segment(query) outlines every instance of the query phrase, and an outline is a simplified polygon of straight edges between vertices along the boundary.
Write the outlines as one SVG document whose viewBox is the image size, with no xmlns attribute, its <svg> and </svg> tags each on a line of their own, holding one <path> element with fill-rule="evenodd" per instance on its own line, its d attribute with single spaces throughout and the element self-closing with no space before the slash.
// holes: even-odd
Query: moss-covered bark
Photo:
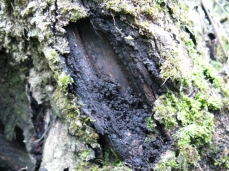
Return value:
<svg viewBox="0 0 229 171">
<path fill-rule="evenodd" d="M 135 77 L 138 82 L 132 84 L 143 93 L 153 110 L 152 116 L 147 117 L 143 122 L 146 130 L 144 142 L 148 141 L 152 138 L 159 139 L 158 126 L 171 139 L 172 143 L 164 154 L 160 154 L 158 160 L 149 160 L 147 166 L 139 166 L 139 170 L 149 169 L 160 170 L 176 169 L 181 170 L 197 169 L 208 170 L 222 170 L 228 167 L 228 148 L 226 143 L 229 138 L 227 125 L 228 117 L 229 92 L 227 83 L 218 73 L 217 68 L 213 65 L 205 46 L 206 27 L 205 14 L 199 1 L 192 2 L 176 0 L 134 1 L 104 0 L 100 1 L 40 0 L 35 1 L 17 0 L 1 0 L 0 23 L 0 40 L 1 50 L 0 63 L 1 67 L 0 90 L 0 118 L 5 127 L 5 137 L 12 141 L 15 125 L 23 129 L 26 145 L 35 160 L 35 170 L 86 170 L 129 170 L 126 166 L 113 166 L 108 157 L 117 158 L 125 156 L 115 146 L 111 135 L 106 137 L 111 140 L 110 150 L 104 150 L 98 134 L 103 134 L 107 131 L 99 130 L 98 124 L 90 114 L 84 116 L 88 104 L 81 104 L 78 99 L 84 102 L 81 89 L 77 88 L 76 73 L 69 64 L 74 65 L 72 51 L 73 46 L 66 34 L 70 24 L 74 25 L 78 21 L 83 18 L 88 18 L 96 35 L 105 34 L 114 51 L 126 67 L 126 75 L 130 78 Z M 132 61 L 121 60 L 129 55 L 133 60 L 133 69 L 127 64 Z M 137 169 L 130 156 L 126 155 L 131 168 Z M 85 42 L 81 42 L 80 46 L 85 46 Z M 88 50 L 89 57 L 93 52 Z M 97 130 L 91 128 L 92 124 Z M 88 38 L 80 38 L 84 41 Z M 88 42 L 88 46 L 94 47 Z M 118 154 L 112 148 L 117 149 Z M 114 130 L 115 125 L 111 124 Z M 78 26 L 78 30 L 83 28 Z M 156 83 L 151 83 L 152 79 Z"/>
</svg>

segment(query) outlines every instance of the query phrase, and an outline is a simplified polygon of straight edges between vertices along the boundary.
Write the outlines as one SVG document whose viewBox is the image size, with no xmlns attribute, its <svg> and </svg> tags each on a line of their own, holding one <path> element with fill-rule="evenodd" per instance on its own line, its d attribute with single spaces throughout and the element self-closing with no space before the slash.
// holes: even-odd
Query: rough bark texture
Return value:
<svg viewBox="0 0 229 171">
<path fill-rule="evenodd" d="M 147 118 L 151 116 L 152 101 L 155 101 L 155 96 L 163 92 L 163 87 L 159 86 L 163 83 L 158 77 L 158 71 L 153 60 L 154 58 L 150 61 L 148 56 L 145 52 L 147 46 L 138 34 L 136 30 L 130 28 L 125 24 L 116 19 L 117 27 L 123 28 L 127 31 L 135 33 L 138 38 L 135 42 L 137 46 L 134 45 L 134 41 L 126 41 L 118 35 L 115 35 L 110 32 L 115 31 L 112 18 L 104 20 L 101 18 L 93 18 L 90 20 L 83 20 L 78 22 L 76 26 L 70 26 L 67 30 L 69 39 L 69 43 L 71 51 L 71 56 L 67 57 L 67 65 L 72 67 L 72 76 L 75 80 L 75 94 L 77 94 L 80 100 L 84 105 L 81 109 L 86 115 L 95 120 L 94 125 L 99 134 L 106 137 L 114 148 L 124 161 L 131 164 L 135 168 L 141 167 L 147 169 L 147 163 L 153 163 L 159 160 L 160 155 L 167 150 L 170 140 L 162 130 L 162 126 L 158 125 L 157 134 L 163 138 L 159 139 L 153 139 L 145 141 L 148 133 L 153 133 L 147 126 Z M 153 74 L 157 76 L 156 78 L 152 77 Z M 164 92 L 166 87 L 164 84 Z M 101 28 L 106 28 L 106 31 Z M 145 66 L 143 61 L 146 61 Z M 150 66 L 148 70 L 147 65 Z M 94 30 L 96 27 L 97 31 Z"/>
<path fill-rule="evenodd" d="M 27 2 L 26 0 L 0 0 L 1 8 L 0 21 L 0 43 L 1 47 L 0 62 L 1 69 L 0 88 L 0 129 L 0 140 L 7 148 L 0 147 L 0 169 L 7 170 L 18 170 L 28 165 L 28 170 L 41 171 L 110 170 L 137 170 L 141 171 L 156 170 L 225 170 L 229 167 L 228 146 L 229 135 L 227 126 L 228 120 L 228 84 L 224 82 L 212 66 L 205 43 L 204 36 L 208 35 L 207 28 L 211 26 L 205 19 L 205 14 L 199 2 L 163 1 L 126 1 L 112 0 L 108 1 L 90 0 L 65 0 L 39 0 Z M 17 145 L 6 141 L 17 139 L 22 148 L 24 141 L 26 148 L 16 151 Z M 21 156 L 23 160 L 19 160 L 11 156 Z M 26 153 L 30 154 L 31 162 Z"/>
</svg>

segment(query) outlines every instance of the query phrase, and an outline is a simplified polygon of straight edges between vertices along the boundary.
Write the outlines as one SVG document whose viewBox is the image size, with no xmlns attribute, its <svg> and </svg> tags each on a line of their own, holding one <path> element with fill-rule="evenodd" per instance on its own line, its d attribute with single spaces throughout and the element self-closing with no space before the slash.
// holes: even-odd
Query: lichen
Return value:
<svg viewBox="0 0 229 171">
<path fill-rule="evenodd" d="M 59 14 L 58 19 L 60 19 L 63 21 L 61 22 L 66 22 L 65 25 L 68 24 L 69 20 L 71 22 L 75 22 L 80 19 L 87 17 L 87 11 L 84 7 L 83 9 L 83 5 L 79 3 L 68 1 L 61 0 L 56 2 L 59 8 L 58 7 L 57 13 Z"/>
<path fill-rule="evenodd" d="M 87 125 L 89 118 L 80 116 L 79 111 L 80 106 L 75 99 L 68 92 L 68 87 L 74 81 L 66 71 L 63 62 L 63 55 L 69 54 L 69 49 L 66 37 L 66 32 L 64 28 L 69 22 L 75 22 L 79 19 L 87 16 L 87 11 L 81 3 L 69 1 L 40 1 L 12 0 L 11 1 L 3 0 L 2 5 L 3 10 L 0 14 L 0 38 L 1 50 L 5 51 L 8 55 L 12 57 L 9 61 L 13 68 L 17 68 L 17 73 L 12 77 L 8 72 L 5 75 L 7 79 L 7 75 L 11 79 L 12 85 L 11 89 L 18 92 L 12 92 L 16 101 L 13 106 L 17 104 L 17 108 L 9 107 L 8 100 L 11 101 L 9 97 L 5 98 L 7 102 L 1 103 L 6 107 L 5 118 L 14 117 L 11 122 L 1 117 L 1 120 L 6 121 L 6 135 L 8 139 L 12 139 L 14 132 L 14 126 L 18 125 L 24 129 L 25 132 L 32 127 L 23 128 L 24 117 L 23 112 L 30 114 L 27 99 L 24 85 L 27 81 L 29 89 L 27 93 L 31 94 L 39 104 L 50 104 L 52 109 L 55 114 L 64 120 L 68 126 L 69 133 L 73 135 L 79 140 L 79 144 L 83 142 L 91 143 L 97 141 L 98 135 L 95 130 Z M 92 159 L 86 155 L 82 159 L 86 167 L 94 167 L 94 165 L 87 161 Z M 4 80 L 2 87 L 7 86 L 7 84 Z M 29 142 L 27 134 L 25 142 Z M 92 148 L 87 147 L 87 150 L 93 151 Z M 31 118 L 28 115 L 26 122 Z M 24 108 L 24 104 L 27 104 L 27 108 Z M 84 150 L 78 153 L 84 154 Z M 0 94 L 5 94 L 6 89 L 4 87 L 5 92 Z M 19 78 L 22 74 L 23 78 Z M 8 92 L 6 95 L 11 95 Z"/>
</svg>

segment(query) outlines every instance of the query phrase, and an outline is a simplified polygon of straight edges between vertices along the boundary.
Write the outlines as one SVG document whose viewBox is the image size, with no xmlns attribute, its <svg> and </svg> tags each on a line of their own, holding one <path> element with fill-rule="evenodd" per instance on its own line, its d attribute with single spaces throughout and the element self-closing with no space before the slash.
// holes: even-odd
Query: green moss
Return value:
<svg viewBox="0 0 229 171">
<path fill-rule="evenodd" d="M 199 153 L 198 155 L 198 151 L 195 146 L 190 145 L 186 144 L 186 145 L 181 146 L 178 157 L 177 158 L 177 163 L 179 164 L 178 169 L 184 171 L 188 171 L 189 169 L 189 167 L 192 163 L 192 165 L 197 166 L 198 161 L 200 158 Z"/>
<path fill-rule="evenodd" d="M 174 130 L 178 128 L 178 130 L 174 132 L 174 136 L 177 142 L 177 145 L 179 149 L 181 157 L 183 156 L 182 162 L 185 162 L 185 165 L 189 165 L 197 162 L 191 160 L 197 158 L 188 158 L 194 154 L 198 157 L 198 152 L 196 148 L 202 147 L 206 144 L 211 142 L 213 131 L 214 133 L 214 124 L 213 115 L 207 109 L 219 109 L 218 103 L 212 103 L 208 101 L 201 99 L 198 93 L 195 97 L 190 97 L 182 93 L 177 97 L 173 92 L 168 92 L 166 95 L 162 96 L 155 102 L 155 106 L 153 110 L 155 119 L 164 124 L 166 128 Z M 186 154 L 184 148 L 186 149 L 188 147 L 191 152 L 196 152 L 193 154 Z M 195 149 L 191 148 L 191 144 L 195 146 Z M 184 166 L 181 167 L 184 168 Z"/>
<path fill-rule="evenodd" d="M 67 88 L 73 83 L 73 79 L 68 75 L 62 72 L 58 77 L 57 84 L 58 82 L 58 85 L 63 92 L 66 93 L 68 92 L 68 89 Z"/>
<path fill-rule="evenodd" d="M 90 154 L 90 150 L 89 149 L 84 151 L 80 154 L 81 161 L 82 160 L 88 161 L 88 159 L 87 159 Z"/>
<path fill-rule="evenodd" d="M 84 171 L 85 169 L 89 171 L 111 171 L 109 170 L 116 171 L 129 171 L 133 170 L 124 165 L 125 164 L 121 162 L 118 156 L 114 151 L 113 149 L 109 148 L 105 148 L 104 155 L 104 157 L 103 161 L 101 161 L 103 165 L 102 167 L 96 166 L 89 162 L 85 162 L 89 160 L 90 158 L 90 150 L 86 150 L 80 151 L 80 157 L 82 161 L 79 164 L 77 171 Z"/>
<path fill-rule="evenodd" d="M 190 124 L 196 123 L 198 122 L 200 123 L 207 118 L 209 118 L 212 123 L 213 121 L 211 115 L 208 111 L 208 106 L 212 106 L 213 104 L 208 103 L 207 101 L 203 101 L 197 94 L 195 98 L 188 97 L 188 96 L 181 93 L 181 95 L 179 98 L 175 96 L 172 92 L 168 92 L 166 95 L 162 96 L 155 102 L 155 106 L 153 110 L 154 114 L 154 118 L 161 122 L 168 128 L 174 127 L 178 125 L 178 121 L 182 123 L 179 124 L 183 126 Z"/>
<path fill-rule="evenodd" d="M 127 4 L 129 3 L 125 1 L 116 0 L 114 1 L 109 1 L 106 3 L 106 7 L 109 9 L 111 9 L 115 11 L 116 12 L 124 13 L 127 14 L 136 15 L 135 10 L 134 12 L 134 8 L 131 8 L 131 4 Z"/>
<path fill-rule="evenodd" d="M 57 52 L 55 52 L 57 51 L 51 48 L 45 48 L 43 51 L 46 58 L 50 61 L 55 64 L 60 62 L 59 56 Z"/>
<path fill-rule="evenodd" d="M 177 12 L 174 5 L 173 13 L 174 21 L 176 22 L 179 29 L 181 41 L 182 43 L 178 45 L 172 45 L 169 50 L 165 48 L 161 52 L 161 60 L 164 60 L 161 67 L 161 77 L 166 81 L 169 79 L 177 84 L 180 91 L 176 93 L 169 92 L 165 95 L 163 95 L 156 100 L 153 110 L 153 115 L 155 119 L 164 124 L 167 129 L 172 133 L 176 141 L 176 145 L 178 148 L 179 154 L 177 160 L 180 170 L 188 170 L 190 165 L 197 165 L 199 157 L 199 149 L 205 145 L 211 143 L 212 139 L 212 135 L 214 132 L 214 117 L 212 113 L 214 111 L 219 112 L 222 108 L 227 107 L 228 109 L 229 96 L 228 86 L 218 74 L 218 70 L 215 66 L 210 64 L 208 60 L 203 60 L 203 58 L 197 51 L 193 42 L 190 38 L 188 34 L 183 31 L 182 27 L 188 27 L 190 31 L 195 35 L 195 32 L 190 29 L 191 24 L 185 17 L 183 18 L 177 16 Z M 181 10 L 185 9 L 186 5 L 182 3 Z M 186 49 L 188 53 L 184 53 Z M 189 66 L 186 64 L 192 64 Z"/>
<path fill-rule="evenodd" d="M 141 1 L 131 1 L 113 0 L 103 0 L 103 6 L 107 7 L 106 8 L 106 9 L 123 14 L 128 14 L 134 17 L 135 17 L 136 24 L 142 22 L 137 21 L 137 16 L 142 15 L 142 17 L 146 14 L 156 19 L 157 17 L 157 15 L 162 9 L 164 1 L 163 0 L 153 1 L 149 0 Z"/>
<path fill-rule="evenodd" d="M 193 144 L 197 147 L 201 147 L 206 144 L 211 142 L 214 125 L 212 125 L 212 122 L 210 123 L 206 121 L 206 123 L 202 124 L 203 125 L 194 123 L 181 128 L 176 132 L 174 136 L 178 141 L 178 145 L 179 147 L 183 147 L 184 145 L 188 145 Z"/>
<path fill-rule="evenodd" d="M 58 0 L 58 5 L 59 9 L 58 10 L 59 14 L 64 15 L 69 21 L 74 22 L 75 22 L 80 19 L 84 18 L 88 16 L 87 11 L 84 7 L 76 3 L 74 3 L 70 1 L 68 1 L 60 0 L 59 2 Z"/>
<path fill-rule="evenodd" d="M 174 101 L 176 105 L 176 101 L 174 100 L 177 100 L 174 95 L 174 94 L 169 95 L 168 93 L 167 95 L 163 96 L 162 96 L 156 101 L 154 105 L 155 105 L 153 109 L 154 117 L 155 119 L 164 124 L 166 128 L 171 129 L 169 128 L 174 128 L 177 124 L 176 114 L 177 110 L 174 106 Z"/>
<path fill-rule="evenodd" d="M 84 115 L 80 115 L 80 104 L 77 103 L 77 99 L 76 99 L 69 94 L 67 95 L 59 88 L 55 90 L 54 98 L 55 104 L 56 104 L 60 112 L 59 113 L 59 117 L 64 118 L 68 124 L 68 129 L 70 134 L 74 135 L 87 142 L 96 142 L 98 138 L 98 134 L 95 131 L 95 130 L 88 126 L 86 123 L 90 122 L 94 122 L 92 120 Z"/>
<path fill-rule="evenodd" d="M 156 170 L 159 171 L 171 171 L 171 169 L 178 169 L 178 165 L 179 166 L 177 162 L 177 157 L 176 159 L 175 154 L 176 153 L 172 152 L 170 157 L 169 155 L 168 158 L 164 158 L 160 161 L 157 163 Z"/>
<path fill-rule="evenodd" d="M 214 165 L 229 169 L 229 156 L 227 155 L 222 156 L 219 160 L 215 160 Z"/>
<path fill-rule="evenodd" d="M 81 10 L 82 11 L 78 10 L 72 10 L 70 13 L 70 20 L 71 22 L 75 22 L 80 19 L 85 18 L 87 16 L 85 12 Z"/>
<path fill-rule="evenodd" d="M 147 128 L 151 129 L 152 131 L 156 126 L 156 125 L 153 121 L 151 117 L 148 117 L 147 120 Z"/>
</svg>

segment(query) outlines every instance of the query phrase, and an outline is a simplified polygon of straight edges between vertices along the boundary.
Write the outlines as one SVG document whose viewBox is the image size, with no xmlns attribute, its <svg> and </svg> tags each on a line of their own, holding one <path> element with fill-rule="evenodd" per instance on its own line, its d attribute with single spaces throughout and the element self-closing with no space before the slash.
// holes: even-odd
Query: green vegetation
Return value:
<svg viewBox="0 0 229 171">
<path fill-rule="evenodd" d="M 200 160 L 200 155 L 199 157 L 198 151 L 195 146 L 189 145 L 184 145 L 182 146 L 181 146 L 178 157 L 177 156 L 177 161 L 179 164 L 179 170 L 186 171 L 190 170 L 189 169 L 190 164 L 194 165 L 195 166 L 197 165 L 199 158 Z"/>
<path fill-rule="evenodd" d="M 229 156 L 228 155 L 224 155 L 220 160 L 220 161 L 215 160 L 215 163 L 214 164 L 221 167 L 225 167 L 225 168 L 229 169 Z"/>
<path fill-rule="evenodd" d="M 58 85 L 63 92 L 67 93 L 68 89 L 67 89 L 69 85 L 71 85 L 73 83 L 73 79 L 68 75 L 64 73 L 61 73 L 58 77 L 57 84 L 58 82 Z"/>
<path fill-rule="evenodd" d="M 171 156 L 168 157 L 170 158 L 164 158 L 157 164 L 156 169 L 158 171 L 171 171 L 171 169 L 178 169 L 179 164 L 178 164 L 176 160 L 178 159 L 176 158 L 174 153 L 173 152 Z"/>
<path fill-rule="evenodd" d="M 90 154 L 90 150 L 88 149 L 84 151 L 83 151 L 80 156 L 81 160 L 83 160 L 87 161 L 87 158 Z"/>
<path fill-rule="evenodd" d="M 116 152 L 111 148 L 105 148 L 104 155 L 103 165 L 106 166 L 112 165 L 115 166 L 120 166 L 122 163 L 120 158 Z"/>
<path fill-rule="evenodd" d="M 184 170 L 188 170 L 189 165 L 196 165 L 200 156 L 199 150 L 206 144 L 211 143 L 212 135 L 214 132 L 214 118 L 212 113 L 220 111 L 224 107 L 229 108 L 229 88 L 223 79 L 218 76 L 219 67 L 216 62 L 212 65 L 200 55 L 189 34 L 192 33 L 198 41 L 202 40 L 198 38 L 198 34 L 192 29 L 193 23 L 189 18 L 188 13 L 191 7 L 180 0 L 169 1 L 159 0 L 152 1 L 148 0 L 141 1 L 103 0 L 101 6 L 107 9 L 107 14 L 117 13 L 121 15 L 127 15 L 132 16 L 133 21 L 128 21 L 134 26 L 139 27 L 139 33 L 143 30 L 145 35 L 148 36 L 150 43 L 152 37 L 156 41 L 160 59 L 161 71 L 160 75 L 164 82 L 171 81 L 175 83 L 179 90 L 173 92 L 169 91 L 157 99 L 154 105 L 153 112 L 153 118 L 157 120 L 164 125 L 167 130 L 171 131 L 176 141 L 175 145 L 179 153 L 177 156 L 173 155 L 171 159 L 163 161 L 158 165 L 158 170 L 165 170 L 170 168 Z M 65 39 L 57 40 L 53 35 L 49 17 L 43 15 L 47 9 L 55 9 L 54 0 L 47 0 L 48 5 L 42 2 L 42 8 L 38 5 L 32 5 L 25 10 L 23 16 L 21 12 L 28 1 L 26 0 L 2 0 L 3 6 L 3 11 L 8 14 L 12 14 L 13 22 L 5 15 L 1 16 L 4 29 L 1 33 L 1 42 L 8 53 L 13 54 L 16 61 L 22 61 L 26 60 L 28 56 L 32 56 L 33 63 L 38 72 L 43 71 L 47 74 L 47 70 L 51 69 L 58 85 L 52 82 L 52 86 L 57 86 L 48 93 L 41 89 L 52 80 L 41 76 L 37 77 L 37 73 L 34 73 L 33 83 L 38 92 L 42 92 L 40 102 L 46 102 L 48 98 L 42 96 L 47 96 L 54 97 L 52 101 L 57 108 L 56 113 L 68 123 L 68 129 L 71 134 L 79 137 L 89 143 L 96 142 L 98 135 L 94 130 L 85 123 L 89 122 L 93 122 L 90 118 L 80 115 L 80 109 L 81 105 L 77 103 L 77 99 L 68 92 L 68 87 L 73 83 L 73 79 L 67 74 L 62 72 L 63 69 L 60 63 L 59 55 L 67 45 L 62 46 Z M 70 22 L 74 22 L 88 15 L 86 9 L 71 1 L 60 0 L 58 3 L 58 19 L 64 27 Z M 215 165 L 229 168 L 229 160 L 227 154 L 221 158 L 221 161 L 215 161 Z M 122 166 L 110 167 L 106 164 L 103 169 L 96 167 L 87 169 L 94 170 L 128 170 Z M 108 159 L 111 154 L 116 158 L 116 165 L 120 161 L 115 152 L 111 150 L 109 153 L 105 153 L 105 163 L 110 163 Z M 150 116 L 147 120 L 147 127 L 154 130 L 155 124 Z M 22 83 L 17 73 L 16 78 L 11 79 L 9 83 Z M 82 160 L 86 160 L 90 151 L 86 151 L 80 156 Z M 7 126 L 9 139 L 12 139 L 13 133 L 12 128 Z M 130 41 L 134 38 L 130 35 L 126 35 L 125 39 Z M 31 42 L 26 42 L 31 39 L 37 40 L 36 46 Z M 28 21 L 25 19 L 24 14 L 27 18 L 28 15 L 33 16 L 32 21 L 30 17 Z M 19 104 L 22 97 L 18 96 L 15 99 Z M 25 31 L 29 31 L 28 38 L 24 37 Z M 54 49 L 49 47 L 57 46 L 60 43 L 60 47 Z M 9 97 L 0 99 L 5 99 L 10 102 L 12 99 Z M 41 62 L 45 58 L 48 66 Z M 84 162 L 83 170 L 88 167 Z M 172 39 L 168 39 L 172 35 L 177 35 Z M 20 115 L 21 110 L 14 110 Z M 23 87 L 18 91 L 23 93 Z M 223 41 L 228 44 L 224 37 Z M 169 43 L 162 40 L 169 40 Z M 7 114 L 13 111 L 6 111 Z M 65 33 L 64 28 L 61 33 Z M 184 31 L 188 29 L 190 33 Z M 16 105 L 20 108 L 21 104 Z M 49 11 L 51 16 L 52 10 Z M 3 23 L 7 23 L 5 27 Z"/>
<path fill-rule="evenodd" d="M 6 58 L 12 58 L 9 61 L 12 66 L 6 73 L 1 73 L 4 75 L 0 81 L 2 84 L 0 85 L 3 98 L 0 98 L 1 103 L 0 108 L 4 108 L 4 116 L 3 121 L 7 123 L 5 126 L 5 131 L 8 139 L 12 139 L 14 134 L 14 126 L 22 127 L 27 124 L 29 130 L 33 128 L 31 124 L 28 120 L 30 112 L 24 86 L 25 82 L 29 82 L 31 86 L 30 90 L 33 96 L 39 104 L 49 104 L 53 111 L 62 121 L 67 123 L 69 134 L 77 137 L 77 141 L 81 145 L 86 143 L 91 144 L 97 142 L 98 136 L 95 130 L 87 124 L 94 121 L 89 118 L 80 114 L 80 105 L 76 97 L 69 93 L 68 88 L 73 83 L 73 79 L 68 74 L 63 72 L 65 66 L 60 63 L 59 55 L 69 53 L 68 45 L 65 33 L 67 31 L 62 28 L 70 22 L 75 22 L 79 19 L 87 16 L 87 10 L 79 3 L 62 0 L 58 1 L 58 15 L 55 13 L 56 5 L 54 0 L 40 1 L 14 0 L 1 0 L 2 11 L 0 15 L 1 21 L 0 40 L 1 46 L 1 50 L 9 54 Z M 92 148 L 88 147 L 84 151 L 79 147 L 79 153 L 75 154 L 79 156 L 76 162 L 79 162 L 79 170 L 115 170 L 119 171 L 129 170 L 124 166 L 110 166 L 109 163 L 101 169 L 94 163 L 88 161 L 94 159 Z M 3 69 L 7 69 L 4 62 L 1 59 L 0 64 L 3 65 Z M 58 18 L 58 24 L 54 23 L 57 16 Z M 29 142 L 27 136 L 25 142 Z M 54 31 L 59 34 L 53 34 Z M 6 106 L 12 106 L 11 108 Z"/>
<path fill-rule="evenodd" d="M 69 133 L 73 135 L 78 137 L 86 142 L 91 143 L 93 143 L 97 141 L 98 137 L 98 135 L 93 128 L 89 127 L 86 123 L 88 122 L 92 122 L 94 121 L 84 115 L 81 115 L 80 117 L 80 109 L 81 105 L 77 103 L 77 99 L 74 98 L 71 94 L 67 94 L 62 91 L 62 89 L 58 88 L 57 88 L 54 94 L 54 101 L 59 111 L 59 115 L 57 110 L 57 112 L 56 112 L 59 116 L 60 117 L 65 119 L 69 126 L 68 127 Z"/>
<path fill-rule="evenodd" d="M 45 48 L 43 51 L 45 56 L 48 60 L 49 61 L 55 64 L 60 62 L 59 56 L 57 52 L 56 51 L 56 50 L 49 48 Z"/>
<path fill-rule="evenodd" d="M 135 20 L 135 23 L 133 24 L 141 23 L 140 19 L 138 22 L 137 16 L 142 15 L 143 19 L 145 14 L 146 14 L 150 16 L 154 19 L 160 18 L 157 15 L 161 10 L 164 3 L 164 0 L 150 1 L 152 0 L 138 1 L 134 1 L 136 0 L 131 1 L 113 0 L 103 0 L 103 4 L 102 5 L 106 7 L 106 9 L 123 14 L 127 14 L 133 16 Z"/>
<path fill-rule="evenodd" d="M 65 15 L 65 16 L 69 21 L 74 22 L 78 21 L 80 19 L 87 17 L 87 12 L 83 7 L 76 3 L 74 3 L 70 1 L 59 0 L 61 1 L 57 2 L 60 4 L 58 9 L 61 15 Z"/>
<path fill-rule="evenodd" d="M 147 121 L 147 127 L 152 130 L 154 129 L 156 125 L 150 116 L 149 118 L 148 116 Z"/>
<path fill-rule="evenodd" d="M 155 119 L 164 124 L 167 129 L 173 129 L 179 127 L 180 129 L 176 132 L 174 136 L 177 140 L 177 145 L 181 148 L 185 145 L 195 144 L 196 147 L 200 147 L 207 143 L 211 142 L 212 134 L 214 130 L 214 125 L 213 116 L 208 110 L 209 106 L 213 105 L 206 102 L 207 101 L 202 101 L 202 99 L 197 96 L 193 98 L 187 96 L 182 93 L 181 92 L 180 97 L 176 97 L 172 92 L 168 92 L 166 95 L 162 96 L 156 101 L 155 106 L 153 110 Z M 217 107 L 212 109 L 218 109 Z"/>
<path fill-rule="evenodd" d="M 4 6 L 3 7 L 4 12 L 8 14 L 12 12 L 14 11 L 12 10 L 16 9 L 14 8 L 18 6 L 19 7 L 24 7 L 26 5 L 27 1 L 28 0 L 2 0 Z"/>
<path fill-rule="evenodd" d="M 165 95 L 163 95 L 155 102 L 155 106 L 153 110 L 154 118 L 164 124 L 167 129 L 172 131 L 174 137 L 177 141 L 176 145 L 179 149 L 179 154 L 177 160 L 179 164 L 179 168 L 182 170 L 188 170 L 189 164 L 197 165 L 199 157 L 199 149 L 206 144 L 211 143 L 212 135 L 214 132 L 214 117 L 212 113 L 214 111 L 220 111 L 223 107 L 227 107 L 228 97 L 228 92 L 225 87 L 229 87 L 225 83 L 222 78 L 219 77 L 218 72 L 215 68 L 215 66 L 210 64 L 207 60 L 203 60 L 195 48 L 194 44 L 187 34 L 181 31 L 181 39 L 184 44 L 177 47 L 172 47 L 167 53 L 161 54 L 165 59 L 161 67 L 161 75 L 165 82 L 169 79 L 177 82 L 180 87 L 179 92 L 175 93 L 170 91 Z M 182 23 L 192 24 L 189 21 L 185 22 L 183 17 L 176 20 L 182 28 Z M 186 49 L 190 58 L 189 60 L 182 50 L 180 50 L 185 48 Z M 190 67 L 184 64 L 187 63 L 192 63 Z M 168 51 L 168 48 L 163 51 Z"/>
<path fill-rule="evenodd" d="M 176 159 L 174 157 L 174 168 L 178 168 L 181 170 L 187 170 L 190 165 L 197 165 L 199 157 L 199 149 L 205 145 L 211 143 L 213 133 L 215 128 L 213 112 L 218 112 L 225 107 L 229 108 L 229 93 L 228 86 L 225 82 L 218 74 L 219 68 L 216 63 L 212 65 L 204 58 L 197 49 L 202 48 L 201 43 L 196 45 L 190 37 L 192 34 L 197 43 L 203 41 L 194 27 L 195 23 L 190 18 L 189 13 L 192 6 L 185 2 L 180 0 L 170 1 L 159 0 L 153 1 L 131 1 L 109 0 L 104 0 L 104 6 L 109 10 L 113 11 L 122 15 L 127 14 L 133 17 L 132 23 L 149 33 L 156 40 L 158 50 L 160 54 L 161 70 L 160 75 L 165 84 L 168 81 L 175 83 L 179 90 L 173 92 L 169 91 L 157 99 L 154 104 L 153 113 L 153 118 L 164 124 L 165 128 L 173 134 L 179 153 Z M 152 119 L 149 117 L 147 120 L 147 127 L 152 129 L 154 127 Z M 164 168 L 169 164 L 165 162 L 160 168 Z M 170 39 L 171 34 L 177 35 L 174 39 Z M 164 23 L 169 23 L 174 22 L 175 26 Z M 163 17 L 163 23 L 159 22 Z M 167 39 L 168 42 L 164 42 L 163 39 Z M 170 12 L 170 17 L 168 14 L 168 9 Z M 142 16 L 140 21 L 138 16 Z M 158 24 L 161 28 L 157 27 Z"/>
</svg>

